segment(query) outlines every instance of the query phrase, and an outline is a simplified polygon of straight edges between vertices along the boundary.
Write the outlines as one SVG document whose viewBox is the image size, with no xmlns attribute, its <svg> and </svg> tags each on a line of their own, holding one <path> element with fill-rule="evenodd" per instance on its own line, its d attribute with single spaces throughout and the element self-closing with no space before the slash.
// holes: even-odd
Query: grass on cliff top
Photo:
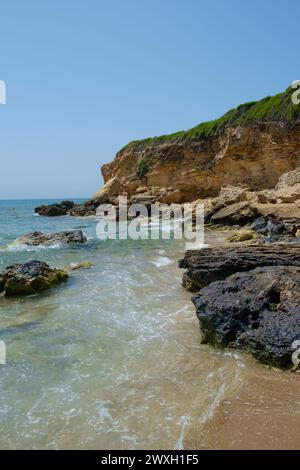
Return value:
<svg viewBox="0 0 300 470">
<path fill-rule="evenodd" d="M 239 105 L 238 107 L 229 111 L 224 115 L 218 119 L 208 122 L 204 122 L 189 130 L 185 131 L 180 131 L 172 134 L 133 141 L 128 144 L 123 148 L 134 147 L 150 143 L 163 142 L 179 142 L 189 140 L 198 140 L 212 137 L 222 130 L 227 127 L 241 125 L 249 125 L 267 122 L 280 122 L 286 125 L 292 124 L 300 119 L 300 105 L 294 105 L 292 101 L 292 94 L 295 90 L 290 87 L 285 92 L 272 96 L 266 97 L 259 101 L 254 101 Z"/>
</svg>

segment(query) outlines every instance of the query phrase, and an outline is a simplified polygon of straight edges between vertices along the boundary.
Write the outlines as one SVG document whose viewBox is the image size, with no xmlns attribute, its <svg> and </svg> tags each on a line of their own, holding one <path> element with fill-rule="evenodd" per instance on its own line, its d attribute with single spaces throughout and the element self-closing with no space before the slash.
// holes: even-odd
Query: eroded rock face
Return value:
<svg viewBox="0 0 300 470">
<path fill-rule="evenodd" d="M 188 290 L 195 291 L 200 289 L 215 281 L 222 280 L 235 273 L 249 271 L 258 267 L 275 266 L 295 266 L 300 267 L 300 245 L 250 245 L 246 246 L 215 248 L 207 248 L 200 250 L 188 250 L 185 254 L 185 258 L 179 261 L 179 267 L 187 270 L 183 276 L 183 284 Z"/>
<path fill-rule="evenodd" d="M 34 260 L 24 264 L 17 264 L 7 267 L 0 275 L 0 292 L 4 293 L 7 296 L 15 296 L 32 294 L 41 292 L 55 286 L 61 282 L 67 280 L 68 274 L 64 271 L 59 269 L 51 268 L 46 263 Z"/>
<path fill-rule="evenodd" d="M 177 142 L 150 142 L 131 147 L 127 147 L 120 151 L 112 162 L 102 167 L 102 173 L 106 184 L 101 193 L 101 197 L 125 193 L 130 197 L 136 194 L 140 187 L 147 188 L 148 193 L 157 197 L 160 202 L 172 202 L 181 203 L 209 197 L 216 197 L 224 185 L 239 186 L 244 183 L 252 191 L 259 191 L 274 188 L 282 174 L 294 170 L 300 166 L 300 133 L 298 128 L 288 129 L 275 124 L 265 124 L 260 126 L 228 128 L 217 136 L 197 141 Z M 144 178 L 139 178 L 137 169 L 141 160 L 148 160 L 149 170 Z M 235 202 L 241 202 L 239 198 Z"/>
<path fill-rule="evenodd" d="M 64 231 L 47 234 L 37 231 L 27 234 L 23 236 L 16 240 L 16 243 L 29 245 L 30 246 L 35 246 L 42 245 L 47 246 L 51 245 L 55 243 L 76 244 L 81 244 L 87 241 L 86 237 L 81 230 L 67 230 L 69 231 Z"/>
<path fill-rule="evenodd" d="M 251 352 L 255 358 L 265 363 L 281 367 L 287 367 L 292 365 L 293 342 L 300 339 L 300 267 L 284 266 L 280 267 L 262 267 L 246 273 L 237 273 L 223 281 L 215 282 L 204 288 L 193 298 L 201 328 L 203 342 L 218 346 L 227 346 L 245 350 Z"/>
<path fill-rule="evenodd" d="M 35 208 L 35 213 L 36 213 L 42 216 L 49 216 L 47 217 L 58 216 L 67 215 L 69 210 L 75 205 L 73 201 L 69 201 L 65 200 L 60 203 L 47 205 L 43 205 Z"/>
</svg>

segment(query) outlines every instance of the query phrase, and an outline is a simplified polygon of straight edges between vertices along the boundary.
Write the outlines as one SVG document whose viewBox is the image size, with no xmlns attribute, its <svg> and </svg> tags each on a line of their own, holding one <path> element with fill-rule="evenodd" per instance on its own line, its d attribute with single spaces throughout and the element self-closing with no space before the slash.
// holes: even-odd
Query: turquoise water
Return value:
<svg viewBox="0 0 300 470">
<path fill-rule="evenodd" d="M 96 238 L 96 219 L 63 217 L 47 218 L 34 216 L 34 207 L 47 201 L 0 201 L 0 270 L 9 264 L 37 259 L 48 262 L 51 266 L 64 267 L 72 262 L 91 261 L 94 265 L 93 269 L 74 271 L 66 283 L 45 293 L 16 299 L 1 299 L 0 304 L 0 339 L 6 343 L 7 365 L 0 365 L 0 448 L 60 448 L 136 449 L 183 448 L 185 433 L 195 424 L 203 423 L 212 416 L 221 399 L 238 383 L 244 362 L 239 355 L 222 353 L 200 344 L 199 331 L 191 296 L 181 286 L 182 273 L 177 267 L 177 260 L 184 254 L 184 244 L 180 241 L 101 241 Z M 48 232 L 75 228 L 82 229 L 89 241 L 84 245 L 75 247 L 60 246 L 32 248 L 10 245 L 17 237 L 33 230 Z M 206 242 L 219 244 L 218 236 L 209 235 Z"/>
</svg>

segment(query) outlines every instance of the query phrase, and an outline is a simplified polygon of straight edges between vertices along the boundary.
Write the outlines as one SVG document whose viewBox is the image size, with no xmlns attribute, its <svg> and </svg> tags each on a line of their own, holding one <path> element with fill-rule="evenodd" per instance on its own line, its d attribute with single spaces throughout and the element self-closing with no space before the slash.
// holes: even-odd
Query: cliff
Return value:
<svg viewBox="0 0 300 470">
<path fill-rule="evenodd" d="M 138 195 L 152 196 L 154 200 L 167 203 L 192 201 L 200 198 L 215 197 L 224 185 L 247 185 L 250 190 L 260 190 L 273 188 L 281 175 L 297 168 L 300 164 L 300 106 L 292 103 L 291 95 L 293 91 L 289 88 L 284 93 L 255 102 L 247 103 L 232 110 L 219 119 L 197 126 L 190 130 L 168 135 L 132 142 L 118 152 L 112 163 L 104 164 L 101 170 L 106 185 L 93 197 L 92 201 L 111 198 L 120 194 L 126 194 L 130 197 Z"/>
</svg>

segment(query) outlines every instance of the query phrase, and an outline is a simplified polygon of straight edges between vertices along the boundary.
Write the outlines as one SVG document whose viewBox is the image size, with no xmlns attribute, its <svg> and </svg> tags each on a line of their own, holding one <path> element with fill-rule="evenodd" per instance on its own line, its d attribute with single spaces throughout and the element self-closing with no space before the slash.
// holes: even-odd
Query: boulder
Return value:
<svg viewBox="0 0 300 470">
<path fill-rule="evenodd" d="M 17 264 L 7 267 L 0 275 L 0 292 L 3 292 L 7 296 L 12 296 L 25 295 L 37 293 L 44 291 L 59 284 L 59 283 L 68 279 L 68 275 L 64 270 L 51 268 L 46 263 L 34 260 L 24 264 Z"/>
<path fill-rule="evenodd" d="M 93 267 L 94 266 L 92 262 L 88 261 L 82 261 L 84 262 L 72 263 L 70 264 L 68 268 L 69 269 L 72 271 L 82 269 L 89 269 Z"/>
<path fill-rule="evenodd" d="M 277 184 L 273 190 L 266 190 L 258 192 L 258 203 L 292 203 L 296 202 L 300 200 L 300 166 L 299 168 L 281 175 L 279 179 Z"/>
<path fill-rule="evenodd" d="M 266 245 L 232 246 L 220 248 L 206 248 L 199 250 L 190 250 L 186 251 L 184 259 L 179 261 L 179 267 L 187 270 L 183 276 L 183 286 L 192 291 L 198 290 L 215 281 L 222 280 L 235 273 L 249 271 L 258 267 L 271 266 L 300 266 L 300 247 L 297 245 Z"/>
<path fill-rule="evenodd" d="M 248 201 L 243 201 L 232 204 L 218 211 L 210 218 L 211 222 L 215 224 L 226 225 L 245 225 L 253 220 L 259 216 L 258 212 L 256 208 L 251 205 Z"/>
<path fill-rule="evenodd" d="M 275 188 L 275 192 L 278 202 L 289 203 L 294 202 L 300 200 L 300 167 L 295 170 L 284 174 L 280 177 L 277 184 Z"/>
<path fill-rule="evenodd" d="M 239 187 L 227 185 L 222 187 L 218 196 L 218 197 L 213 200 L 214 210 L 215 212 L 227 206 L 240 202 L 247 201 L 247 193 L 248 187 Z"/>
<path fill-rule="evenodd" d="M 48 205 L 43 205 L 35 208 L 34 212 L 42 216 L 49 216 L 47 217 L 67 215 L 69 210 L 75 205 L 73 201 L 62 201 L 61 203 L 57 203 Z"/>
<path fill-rule="evenodd" d="M 287 367 L 292 366 L 293 342 L 300 339 L 300 267 L 262 267 L 246 273 L 237 273 L 223 281 L 215 282 L 204 288 L 192 299 L 195 305 L 202 333 L 202 341 L 216 346 L 230 347 L 248 351 L 252 353 L 254 357 L 264 363 L 280 367 Z"/>
<path fill-rule="evenodd" d="M 227 239 L 230 243 L 242 242 L 254 240 L 258 238 L 258 235 L 252 230 L 250 229 L 244 228 L 240 230 L 229 236 Z"/>
<path fill-rule="evenodd" d="M 98 209 L 100 205 L 110 203 L 109 199 L 104 197 L 102 197 L 97 198 L 91 199 L 81 204 L 74 205 L 70 211 L 69 210 L 69 215 L 79 217 L 97 216 L 97 210 Z"/>
<path fill-rule="evenodd" d="M 283 238 L 283 236 L 287 236 L 294 237 L 297 231 L 300 227 L 300 220 L 291 218 L 289 219 L 282 219 L 278 217 L 266 216 L 261 216 L 254 221 L 251 225 L 250 228 L 254 231 L 267 237 L 268 241 L 277 241 Z"/>
<path fill-rule="evenodd" d="M 87 239 L 81 230 L 70 230 L 64 231 L 51 233 L 47 234 L 37 231 L 27 234 L 21 237 L 14 242 L 20 244 L 25 244 L 31 246 L 35 246 L 42 245 L 47 246 L 51 245 L 55 243 L 76 244 L 86 243 Z"/>
</svg>

